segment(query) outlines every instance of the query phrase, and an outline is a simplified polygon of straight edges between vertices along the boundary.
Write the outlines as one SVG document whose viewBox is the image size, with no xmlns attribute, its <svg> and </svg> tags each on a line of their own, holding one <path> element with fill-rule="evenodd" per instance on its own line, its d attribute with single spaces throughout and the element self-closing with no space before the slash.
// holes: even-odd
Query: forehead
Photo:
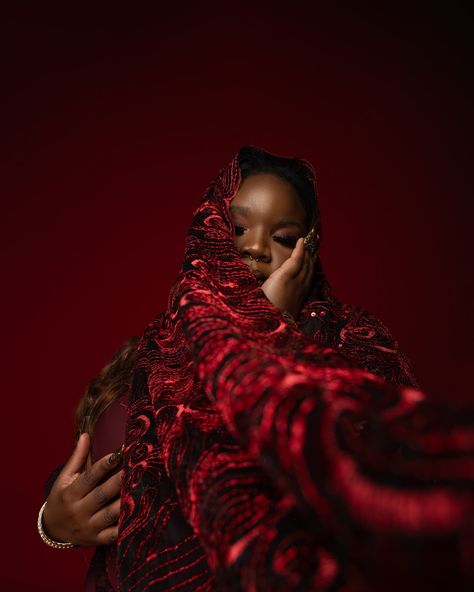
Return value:
<svg viewBox="0 0 474 592">
<path fill-rule="evenodd" d="M 231 210 L 238 211 L 248 210 L 249 213 L 257 215 L 269 215 L 273 217 L 291 217 L 303 223 L 306 219 L 306 213 L 295 189 L 289 182 L 273 174 L 256 174 L 245 179 L 242 183 L 238 191 L 231 204 Z"/>
</svg>

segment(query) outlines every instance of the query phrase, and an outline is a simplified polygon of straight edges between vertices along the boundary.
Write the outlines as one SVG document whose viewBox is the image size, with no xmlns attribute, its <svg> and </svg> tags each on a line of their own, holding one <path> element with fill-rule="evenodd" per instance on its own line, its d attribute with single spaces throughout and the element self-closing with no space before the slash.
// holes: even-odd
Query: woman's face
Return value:
<svg viewBox="0 0 474 592">
<path fill-rule="evenodd" d="M 257 174 L 244 179 L 230 206 L 231 214 L 235 229 L 235 243 L 243 259 L 261 283 L 266 279 L 288 259 L 298 239 L 306 234 L 307 216 L 304 208 L 293 186 L 285 180 L 273 174 Z"/>
</svg>

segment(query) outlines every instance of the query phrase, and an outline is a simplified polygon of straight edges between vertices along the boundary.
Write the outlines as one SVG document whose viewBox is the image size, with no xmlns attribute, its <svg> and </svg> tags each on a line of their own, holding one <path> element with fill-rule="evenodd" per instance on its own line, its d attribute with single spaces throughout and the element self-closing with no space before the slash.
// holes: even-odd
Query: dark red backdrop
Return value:
<svg viewBox="0 0 474 592">
<path fill-rule="evenodd" d="M 243 143 L 254 143 L 275 152 L 307 157 L 317 168 L 325 230 L 323 256 L 329 276 L 342 299 L 361 304 L 384 319 L 410 355 L 422 383 L 434 397 L 460 400 L 468 397 L 472 329 L 470 263 L 472 177 L 469 165 L 473 127 L 472 110 L 470 14 L 452 6 L 447 13 L 419 10 L 350 9 L 339 4 L 324 9 L 296 2 L 248 4 L 202 8 L 201 3 L 180 3 L 176 9 L 96 9 L 80 13 L 81 7 L 45 12 L 44 6 L 3 16 L 2 53 L 9 60 L 3 81 L 5 172 L 2 176 L 2 259 L 5 363 L 3 397 L 2 537 L 7 574 L 2 574 L 2 589 L 79 590 L 85 563 L 81 551 L 63 552 L 46 549 L 35 533 L 36 513 L 42 502 L 42 484 L 49 471 L 68 455 L 72 432 L 72 410 L 87 382 L 127 336 L 138 333 L 165 304 L 168 289 L 178 269 L 185 233 L 194 207 L 209 181 Z"/>
</svg>

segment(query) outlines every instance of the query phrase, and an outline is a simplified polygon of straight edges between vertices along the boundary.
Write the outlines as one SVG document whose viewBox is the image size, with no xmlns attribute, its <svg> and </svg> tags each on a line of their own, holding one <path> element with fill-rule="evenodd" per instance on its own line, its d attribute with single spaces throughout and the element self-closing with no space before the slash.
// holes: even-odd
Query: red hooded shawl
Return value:
<svg viewBox="0 0 474 592">
<path fill-rule="evenodd" d="M 474 439 L 472 414 L 449 415 L 428 404 L 418 389 L 406 360 L 386 328 L 374 317 L 355 306 L 342 304 L 333 296 L 318 259 L 313 287 L 295 324 L 287 319 L 268 301 L 234 246 L 229 204 L 241 181 L 237 155 L 210 187 L 195 214 L 187 239 L 182 270 L 170 293 L 168 309 L 150 324 L 139 346 L 137 367 L 134 375 L 127 428 L 118 555 L 121 590 L 200 591 L 383 590 L 407 589 L 428 590 L 460 588 L 469 576 L 468 556 L 473 550 L 473 515 Z M 314 182 L 312 167 L 301 161 L 301 170 Z"/>
</svg>

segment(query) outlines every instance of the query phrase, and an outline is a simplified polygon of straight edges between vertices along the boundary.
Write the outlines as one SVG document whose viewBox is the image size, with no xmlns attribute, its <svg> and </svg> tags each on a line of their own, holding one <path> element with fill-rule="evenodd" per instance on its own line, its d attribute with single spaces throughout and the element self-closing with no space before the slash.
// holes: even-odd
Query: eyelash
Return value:
<svg viewBox="0 0 474 592">
<path fill-rule="evenodd" d="M 245 228 L 241 226 L 235 225 L 234 224 L 234 229 L 236 237 L 237 236 L 242 236 L 245 230 Z"/>
<path fill-rule="evenodd" d="M 274 240 L 280 243 L 284 246 L 291 248 L 295 248 L 298 238 L 294 237 L 287 237 L 273 236 Z"/>
<path fill-rule="evenodd" d="M 297 241 L 299 237 L 285 237 L 274 235 L 271 237 L 277 242 L 289 248 L 295 248 Z M 245 228 L 236 224 L 234 227 L 236 236 L 241 236 L 245 233 Z"/>
</svg>

